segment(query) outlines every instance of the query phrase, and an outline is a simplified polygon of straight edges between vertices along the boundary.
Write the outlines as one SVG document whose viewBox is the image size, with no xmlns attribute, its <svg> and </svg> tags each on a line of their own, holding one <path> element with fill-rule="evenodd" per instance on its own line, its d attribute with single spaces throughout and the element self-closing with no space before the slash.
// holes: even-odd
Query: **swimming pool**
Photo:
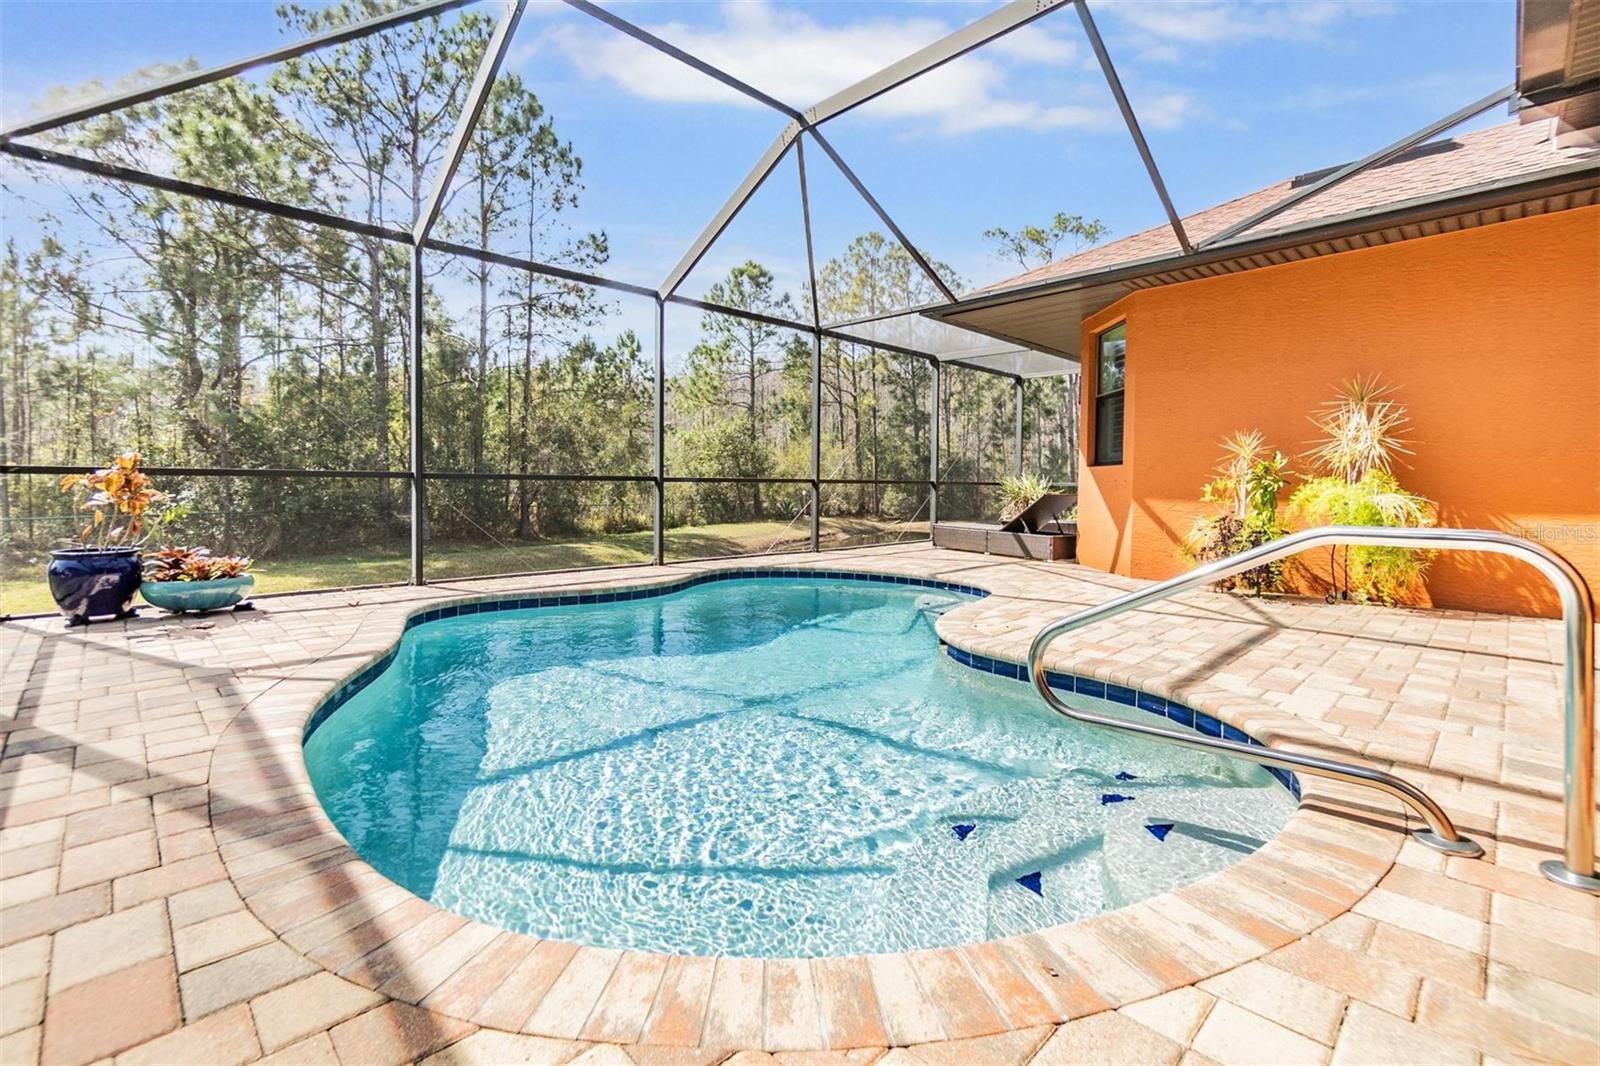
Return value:
<svg viewBox="0 0 1600 1066">
<path fill-rule="evenodd" d="M 387 666 L 315 724 L 305 743 L 306 764 L 320 800 L 349 842 L 381 873 L 447 910 L 513 931 L 607 947 L 689 954 L 812 956 L 907 950 L 982 940 L 1066 922 L 1166 891 L 1234 863 L 1278 831 L 1296 804 L 1284 785 L 1259 767 L 1080 726 L 1052 713 L 1023 682 L 997 677 L 939 653 L 937 615 L 971 598 L 959 592 L 834 578 L 769 577 L 711 582 L 642 599 L 470 613 L 410 627 Z M 1149 717 L 1136 707 L 1072 695 L 1109 713 Z"/>
</svg>

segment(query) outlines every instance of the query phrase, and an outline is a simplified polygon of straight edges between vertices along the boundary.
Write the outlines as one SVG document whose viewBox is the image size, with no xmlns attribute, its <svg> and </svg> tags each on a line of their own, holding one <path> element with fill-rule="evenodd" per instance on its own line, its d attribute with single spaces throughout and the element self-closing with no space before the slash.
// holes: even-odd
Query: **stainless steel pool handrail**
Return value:
<svg viewBox="0 0 1600 1066">
<path fill-rule="evenodd" d="M 1033 638 L 1027 665 L 1036 688 L 1051 708 L 1075 721 L 1136 734 L 1183 747 L 1210 751 L 1376 789 L 1396 798 L 1418 814 L 1429 826 L 1414 833 L 1417 840 L 1441 851 L 1476 857 L 1484 852 L 1478 844 L 1460 835 L 1444 810 L 1425 793 L 1407 781 L 1373 767 L 1269 749 L 1115 718 L 1070 706 L 1049 687 L 1043 653 L 1062 634 L 1315 547 L 1346 545 L 1488 552 L 1509 556 L 1532 565 L 1553 584 L 1560 599 L 1565 629 L 1563 691 L 1565 714 L 1564 859 L 1542 862 L 1540 869 L 1551 881 L 1592 893 L 1600 893 L 1594 862 L 1594 604 L 1585 580 L 1566 559 L 1542 545 L 1500 531 L 1326 526 L 1306 530 L 1211 563 L 1048 624 Z"/>
</svg>

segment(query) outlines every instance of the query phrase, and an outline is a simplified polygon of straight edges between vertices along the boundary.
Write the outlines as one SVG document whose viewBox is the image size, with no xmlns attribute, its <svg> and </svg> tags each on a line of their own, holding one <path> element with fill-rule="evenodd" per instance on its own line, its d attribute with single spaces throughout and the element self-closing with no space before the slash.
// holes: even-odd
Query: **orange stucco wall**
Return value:
<svg viewBox="0 0 1600 1066">
<path fill-rule="evenodd" d="M 1284 453 L 1302 457 L 1316 434 L 1308 416 L 1354 376 L 1380 375 L 1409 409 L 1412 454 L 1396 470 L 1405 485 L 1437 502 L 1441 525 L 1511 530 L 1531 534 L 1570 559 L 1600 592 L 1600 207 L 1588 207 L 1131 294 L 1083 323 L 1085 382 L 1093 382 L 1096 332 L 1127 319 L 1125 463 L 1115 467 L 1089 466 L 1093 388 L 1084 389 L 1078 556 L 1089 566 L 1138 577 L 1163 578 L 1187 569 L 1178 546 L 1194 517 L 1209 510 L 1197 497 L 1219 456 L 1219 441 L 1237 430 L 1258 429 Z M 1498 557 L 1450 553 L 1437 559 L 1428 578 L 1428 599 L 1436 605 L 1522 613 L 1555 613 L 1555 601 L 1534 570 Z"/>
</svg>

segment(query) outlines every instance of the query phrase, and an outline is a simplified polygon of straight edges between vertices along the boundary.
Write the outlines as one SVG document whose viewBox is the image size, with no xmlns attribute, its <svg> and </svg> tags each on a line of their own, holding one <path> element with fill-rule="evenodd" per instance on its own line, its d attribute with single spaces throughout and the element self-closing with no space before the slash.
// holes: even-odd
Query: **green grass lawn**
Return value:
<svg viewBox="0 0 1600 1066">
<path fill-rule="evenodd" d="M 424 559 L 429 580 L 443 580 L 499 574 L 647 563 L 651 560 L 652 533 L 647 531 L 501 545 L 432 544 Z M 264 594 L 406 581 L 409 577 L 409 555 L 404 545 L 365 548 L 348 553 L 257 560 L 255 590 Z M 804 521 L 790 525 L 770 521 L 669 529 L 664 536 L 668 561 L 770 551 L 793 551 L 806 549 L 809 533 Z M 54 612 L 41 563 L 30 573 L 9 564 L 0 576 L 0 616 Z M 827 518 L 821 523 L 824 548 L 891 540 L 903 532 L 907 539 L 926 536 L 926 526 L 861 518 Z"/>
</svg>

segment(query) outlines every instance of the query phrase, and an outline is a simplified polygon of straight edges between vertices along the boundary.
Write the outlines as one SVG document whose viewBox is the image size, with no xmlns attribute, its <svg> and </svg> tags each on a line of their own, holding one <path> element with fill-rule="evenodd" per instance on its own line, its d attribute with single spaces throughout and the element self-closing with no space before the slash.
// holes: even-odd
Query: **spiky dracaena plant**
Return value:
<svg viewBox="0 0 1600 1066">
<path fill-rule="evenodd" d="M 1309 453 L 1313 463 L 1331 475 L 1339 476 L 1351 484 L 1359 483 L 1371 470 L 1390 472 L 1395 456 L 1412 454 L 1402 436 L 1410 422 L 1406 408 L 1389 398 L 1394 389 L 1374 377 L 1367 379 L 1358 377 L 1349 381 L 1312 421 L 1322 431 L 1323 440 Z"/>
<path fill-rule="evenodd" d="M 1251 483 L 1251 469 L 1266 455 L 1265 438 L 1258 429 L 1236 433 L 1222 442 L 1224 458 L 1215 470 L 1217 477 L 1202 489 L 1203 498 L 1209 500 L 1231 499 L 1234 516 L 1242 521 L 1249 516 L 1252 492 L 1259 489 Z"/>
<path fill-rule="evenodd" d="M 1198 517 L 1184 541 L 1183 552 L 1192 561 L 1207 562 L 1277 539 L 1285 532 L 1278 520 L 1278 495 L 1287 483 L 1288 459 L 1279 451 L 1268 452 L 1264 436 L 1257 430 L 1235 433 L 1222 442 L 1223 459 L 1215 469 L 1216 477 L 1202 487 L 1202 501 L 1226 505 L 1226 513 Z M 1283 563 L 1273 562 L 1218 582 L 1222 588 L 1248 588 L 1258 593 L 1281 588 L 1283 580 Z"/>
<path fill-rule="evenodd" d="M 1313 420 L 1323 437 L 1308 455 L 1321 474 L 1305 481 L 1290 497 L 1290 511 L 1313 523 L 1387 527 L 1427 527 L 1436 522 L 1432 501 L 1403 488 L 1392 469 L 1397 456 L 1412 454 L 1403 435 L 1410 421 L 1405 407 L 1390 398 L 1393 389 L 1374 378 L 1351 380 Z M 1343 549 L 1345 594 L 1359 602 L 1393 603 L 1419 588 L 1435 552 L 1399 548 L 1355 546 Z M 1335 598 L 1339 595 L 1338 549 L 1334 553 Z"/>
</svg>

